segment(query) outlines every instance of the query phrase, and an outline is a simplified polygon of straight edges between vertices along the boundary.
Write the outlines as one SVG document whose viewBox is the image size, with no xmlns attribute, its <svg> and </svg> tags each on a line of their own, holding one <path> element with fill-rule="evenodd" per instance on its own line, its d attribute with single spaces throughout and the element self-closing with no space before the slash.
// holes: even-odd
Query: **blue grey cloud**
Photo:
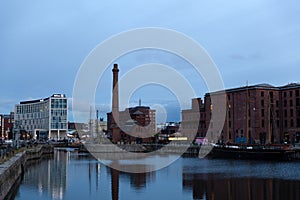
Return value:
<svg viewBox="0 0 300 200">
<path fill-rule="evenodd" d="M 13 103 L 9 104 L 1 103 L 0 113 L 9 111 L 11 106 L 30 96 L 40 98 L 49 96 L 53 93 L 65 93 L 68 97 L 72 97 L 73 83 L 76 77 L 77 71 L 84 59 L 95 46 L 109 37 L 122 31 L 134 28 L 147 27 L 161 27 L 177 30 L 191 37 L 203 46 L 211 56 L 220 70 L 226 87 L 242 86 L 247 80 L 252 83 L 268 82 L 275 85 L 282 85 L 288 82 L 299 82 L 300 46 L 300 26 L 299 22 L 300 14 L 300 2 L 296 0 L 286 2 L 282 1 L 248 0 L 242 1 L 224 0 L 204 1 L 161 1 L 157 0 L 147 1 L 99 1 L 95 0 L 87 1 L 56 0 L 52 1 L 15 0 L 15 1 L 0 1 L 0 69 L 1 79 L 0 90 L 5 99 L 10 99 Z M 164 62 L 173 66 L 183 74 L 189 77 L 189 81 L 197 88 L 197 95 L 202 96 L 207 90 L 204 83 L 187 68 L 184 62 L 152 53 L 143 55 L 134 59 L 129 58 L 121 60 L 120 66 L 125 66 L 129 68 L 152 60 L 159 62 Z M 99 104 L 109 105 L 111 100 L 111 74 L 109 69 L 99 87 L 99 94 L 96 99 Z"/>
</svg>

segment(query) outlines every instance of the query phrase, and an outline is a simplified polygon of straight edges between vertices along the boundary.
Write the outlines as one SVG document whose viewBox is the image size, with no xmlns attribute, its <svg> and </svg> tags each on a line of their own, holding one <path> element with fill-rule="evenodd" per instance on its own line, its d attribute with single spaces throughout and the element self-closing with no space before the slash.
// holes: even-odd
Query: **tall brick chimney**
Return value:
<svg viewBox="0 0 300 200">
<path fill-rule="evenodd" d="M 114 64 L 114 66 L 112 70 L 113 74 L 113 89 L 112 93 L 113 91 L 112 102 L 112 111 L 114 116 L 115 122 L 118 122 L 119 112 L 119 102 L 118 85 L 118 74 L 119 70 L 118 68 L 118 64 Z"/>
<path fill-rule="evenodd" d="M 114 66 L 112 70 L 113 74 L 113 79 L 112 98 L 112 113 L 113 123 L 111 128 L 112 138 L 113 142 L 117 142 L 120 141 L 120 130 L 118 126 L 119 120 L 119 101 L 118 82 L 118 74 L 119 70 L 118 68 L 118 64 L 114 64 Z"/>
</svg>

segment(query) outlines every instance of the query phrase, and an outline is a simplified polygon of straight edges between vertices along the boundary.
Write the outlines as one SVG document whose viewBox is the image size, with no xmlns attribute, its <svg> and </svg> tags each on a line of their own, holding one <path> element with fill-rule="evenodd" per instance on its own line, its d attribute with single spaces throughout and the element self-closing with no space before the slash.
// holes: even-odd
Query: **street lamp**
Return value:
<svg viewBox="0 0 300 200">
<path fill-rule="evenodd" d="M 16 130 L 14 130 L 14 143 L 17 149 L 19 148 L 19 138 L 21 127 L 20 122 L 19 121 L 15 121 L 15 124 Z"/>
</svg>

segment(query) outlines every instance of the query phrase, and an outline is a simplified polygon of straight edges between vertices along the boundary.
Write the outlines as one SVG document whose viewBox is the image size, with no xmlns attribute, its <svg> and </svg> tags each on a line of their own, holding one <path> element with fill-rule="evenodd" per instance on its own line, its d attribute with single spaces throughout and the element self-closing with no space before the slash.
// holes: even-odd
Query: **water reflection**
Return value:
<svg viewBox="0 0 300 200">
<path fill-rule="evenodd" d="M 112 200 L 116 200 L 119 199 L 119 183 L 120 175 L 122 178 L 122 182 L 125 182 L 130 183 L 131 188 L 137 191 L 141 190 L 146 187 L 147 183 L 149 184 L 150 183 L 155 181 L 155 172 L 139 173 L 134 173 L 120 172 L 114 168 L 110 168 L 111 184 L 112 196 Z"/>
<path fill-rule="evenodd" d="M 111 179 L 112 195 L 112 200 L 116 200 L 119 199 L 119 171 L 113 168 L 110 168 L 111 172 Z"/>
<path fill-rule="evenodd" d="M 194 200 L 195 199 L 268 199 L 300 199 L 300 185 L 299 181 L 285 181 L 277 179 L 271 179 L 245 178 L 222 178 L 225 176 L 221 174 L 183 174 L 183 188 L 186 190 L 192 190 Z"/>
<path fill-rule="evenodd" d="M 46 160 L 39 162 L 32 163 L 32 167 L 27 170 L 25 177 L 24 175 L 23 183 L 29 187 L 36 188 L 37 186 L 37 191 L 40 196 L 43 192 L 47 192 L 49 196 L 53 199 L 63 199 L 64 194 L 66 190 L 67 182 L 67 178 L 66 174 L 68 173 L 67 169 L 69 158 L 70 152 L 66 153 L 61 151 L 55 151 L 54 156 Z"/>
<path fill-rule="evenodd" d="M 32 163 L 25 173 L 24 178 L 14 199 L 110 199 L 114 200 L 121 199 L 226 199 L 300 199 L 300 180 L 299 163 L 272 163 L 218 160 L 209 160 L 194 158 L 181 158 L 168 167 L 155 172 L 141 173 L 129 173 L 121 172 L 113 168 L 108 167 L 95 160 L 87 154 L 80 154 L 76 152 L 56 151 L 52 157 L 38 161 Z M 126 168 L 131 167 L 129 162 L 114 163 L 121 164 Z M 136 167 L 136 162 L 132 167 Z M 139 168 L 144 167 L 140 164 Z M 115 165 L 112 161 L 111 165 Z M 286 168 L 288 168 L 288 174 Z"/>
</svg>

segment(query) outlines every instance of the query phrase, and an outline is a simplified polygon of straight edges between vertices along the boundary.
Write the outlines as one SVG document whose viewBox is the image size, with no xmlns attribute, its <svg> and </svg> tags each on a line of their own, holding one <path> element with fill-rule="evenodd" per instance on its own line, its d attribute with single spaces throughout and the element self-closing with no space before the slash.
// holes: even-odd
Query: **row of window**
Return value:
<svg viewBox="0 0 300 200">
<path fill-rule="evenodd" d="M 261 109 L 261 117 L 265 117 L 266 113 L 266 110 L 265 109 Z M 290 113 L 289 115 L 290 117 L 294 117 L 294 109 L 290 109 Z M 279 110 L 276 110 L 275 113 L 277 115 L 273 116 L 278 118 L 280 117 L 279 114 Z M 285 108 L 284 113 L 284 117 L 288 117 L 288 112 Z M 230 119 L 231 117 L 231 112 L 229 111 L 228 110 L 227 114 Z M 300 110 L 297 110 L 297 117 L 300 117 Z M 251 113 L 249 108 L 249 112 L 248 116 L 251 116 Z M 271 112 L 271 118 L 273 114 Z M 188 119 L 191 117 L 185 117 Z"/>
<path fill-rule="evenodd" d="M 48 125 L 46 126 L 43 124 L 34 124 L 30 125 L 26 125 L 22 126 L 22 129 L 26 129 L 24 130 L 29 131 L 36 129 L 48 129 Z"/>
<path fill-rule="evenodd" d="M 51 99 L 51 108 L 67 108 L 67 99 Z"/>
<path fill-rule="evenodd" d="M 48 120 L 46 119 L 25 119 L 27 120 L 22 120 L 21 123 L 23 125 L 35 125 L 42 124 L 44 125 L 48 123 Z"/>
<path fill-rule="evenodd" d="M 300 126 L 300 118 L 297 118 L 296 123 L 296 125 L 294 119 L 289 120 L 289 127 L 288 125 L 288 120 L 284 120 L 283 124 L 284 128 L 288 128 L 288 127 L 294 128 L 296 126 L 298 129 Z M 265 120 L 262 120 L 261 123 L 261 127 L 264 128 L 265 128 Z M 276 124 L 277 128 L 281 127 L 280 126 L 280 121 L 278 120 L 277 119 Z"/>
<path fill-rule="evenodd" d="M 34 119 L 41 118 L 48 118 L 49 116 L 49 112 L 39 112 L 37 113 L 33 113 L 21 114 L 15 115 L 16 120 L 28 119 L 32 119 L 36 118 Z"/>
<path fill-rule="evenodd" d="M 285 91 L 284 93 L 283 91 L 283 96 L 286 97 L 287 97 L 288 92 L 289 93 L 289 97 L 293 97 L 293 91 L 288 91 L 290 92 Z M 300 96 L 300 94 L 299 90 L 295 90 L 295 96 L 298 97 Z M 264 91 L 261 91 L 261 97 L 264 97 Z M 273 96 L 273 92 L 270 92 L 270 96 Z"/>
<path fill-rule="evenodd" d="M 62 122 L 66 122 L 67 121 L 67 117 L 66 116 L 62 116 L 56 117 L 58 116 L 53 116 L 52 119 L 52 121 L 50 122 L 55 123 L 60 122 L 58 123 Z"/>
<path fill-rule="evenodd" d="M 42 102 L 33 104 L 17 105 L 16 108 L 16 110 L 17 114 L 29 113 L 42 112 L 48 110 L 49 110 L 49 105 L 48 107 L 49 102 L 48 101 L 44 101 L 46 102 Z"/>
<path fill-rule="evenodd" d="M 300 90 L 296 90 L 295 92 L 295 96 L 298 97 L 300 96 L 299 91 Z M 289 97 L 293 97 L 293 91 L 289 91 Z M 287 97 L 287 92 L 284 92 L 283 95 L 285 97 Z"/>
<path fill-rule="evenodd" d="M 67 129 L 67 123 L 51 123 L 51 129 Z"/>
<path fill-rule="evenodd" d="M 30 124 L 22 126 L 22 128 L 28 131 L 28 130 L 39 129 L 48 129 L 48 125 L 42 124 L 33 124 L 29 125 Z M 51 123 L 51 129 L 67 129 L 67 123 Z"/>
<path fill-rule="evenodd" d="M 52 108 L 51 112 L 51 116 L 66 116 L 67 114 L 67 109 L 61 109 L 53 110 Z"/>
<path fill-rule="evenodd" d="M 293 119 L 289 120 L 289 124 L 288 125 L 288 120 L 284 120 L 284 125 L 283 123 L 284 128 L 288 128 L 289 127 L 294 128 L 296 126 L 298 129 L 300 126 L 300 118 L 297 118 L 296 123 L 295 125 L 295 121 Z M 261 122 L 261 127 L 264 128 L 265 128 L 267 124 L 266 123 L 264 119 L 262 119 Z M 276 125 L 278 129 L 280 126 L 280 121 L 278 120 L 276 120 Z M 228 122 L 228 127 L 231 128 L 232 124 L 231 125 L 231 121 Z M 249 127 L 251 127 L 251 121 L 250 119 L 248 123 Z M 190 126 L 185 127 L 188 128 L 190 128 L 188 127 Z M 193 127 L 189 127 L 192 128 L 195 128 Z"/>
</svg>

